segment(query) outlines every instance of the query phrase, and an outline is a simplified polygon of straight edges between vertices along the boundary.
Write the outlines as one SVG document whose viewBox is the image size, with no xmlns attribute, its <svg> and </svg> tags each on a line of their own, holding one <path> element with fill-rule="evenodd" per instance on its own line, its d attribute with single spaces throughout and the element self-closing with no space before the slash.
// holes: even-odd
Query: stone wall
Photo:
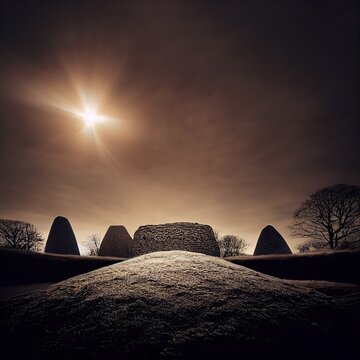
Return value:
<svg viewBox="0 0 360 360">
<path fill-rule="evenodd" d="M 151 252 L 162 251 L 180 250 L 201 253 L 208 255 L 216 256 L 220 256 L 218 244 L 215 239 L 214 233 L 212 229 L 209 225 L 205 225 L 194 223 L 178 222 L 180 223 L 172 223 L 157 225 L 148 225 L 139 227 L 134 236 L 134 242 L 133 255 L 136 256 Z"/>
</svg>

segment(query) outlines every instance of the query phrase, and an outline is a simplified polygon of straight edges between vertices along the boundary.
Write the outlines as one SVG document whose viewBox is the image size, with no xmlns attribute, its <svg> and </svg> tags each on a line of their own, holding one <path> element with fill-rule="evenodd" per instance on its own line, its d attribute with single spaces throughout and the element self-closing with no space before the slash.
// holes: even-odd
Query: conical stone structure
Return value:
<svg viewBox="0 0 360 360">
<path fill-rule="evenodd" d="M 261 255 L 282 254 L 292 254 L 291 250 L 285 240 L 277 230 L 271 225 L 267 225 L 261 232 L 253 255 Z"/>
<path fill-rule="evenodd" d="M 171 223 L 158 225 L 150 225 L 142 226 L 134 233 L 134 245 L 133 254 L 136 256 L 152 252 L 163 251 L 180 250 L 206 254 L 207 255 L 216 256 L 220 256 L 219 246 L 216 241 L 213 230 L 210 226 L 196 223 L 182 222 L 175 223 Z"/>
<path fill-rule="evenodd" d="M 126 228 L 120 224 L 116 226 L 110 226 L 107 231 L 104 237 L 100 246 L 99 252 L 99 256 L 109 256 L 127 258 L 132 256 L 133 241 Z"/>
<path fill-rule="evenodd" d="M 80 255 L 80 254 L 76 239 L 70 223 L 67 218 L 61 216 L 57 216 L 54 220 L 50 230 L 49 234 L 45 248 L 46 253 L 66 254 L 75 255 Z"/>
</svg>

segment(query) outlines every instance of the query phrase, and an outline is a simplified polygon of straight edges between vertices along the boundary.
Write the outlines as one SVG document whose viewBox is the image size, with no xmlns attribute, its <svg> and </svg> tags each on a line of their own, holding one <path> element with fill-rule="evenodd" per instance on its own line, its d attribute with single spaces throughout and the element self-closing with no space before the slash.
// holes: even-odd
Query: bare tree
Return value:
<svg viewBox="0 0 360 360">
<path fill-rule="evenodd" d="M 220 251 L 221 257 L 237 256 L 244 252 L 248 246 L 248 243 L 242 238 L 240 238 L 234 235 L 226 235 L 224 236 L 218 240 Z"/>
<path fill-rule="evenodd" d="M 15 220 L 0 219 L 0 242 L 6 246 L 23 250 L 39 250 L 44 240 L 39 232 L 33 224 L 26 222 Z"/>
<path fill-rule="evenodd" d="M 347 244 L 358 241 L 360 234 L 360 187 L 351 185 L 341 184 L 330 187 L 324 188 L 310 195 L 308 199 L 303 202 L 299 208 L 295 211 L 293 224 L 289 227 L 292 229 L 292 235 L 309 239 L 311 241 L 301 250 L 309 249 L 313 246 L 318 247 L 319 243 L 323 243 L 331 249 L 340 248 L 344 248 Z"/>
<path fill-rule="evenodd" d="M 89 255 L 92 256 L 98 256 L 100 248 L 101 240 L 100 235 L 98 234 L 93 234 L 88 237 L 87 245 L 86 243 L 86 245 L 89 250 Z"/>
</svg>

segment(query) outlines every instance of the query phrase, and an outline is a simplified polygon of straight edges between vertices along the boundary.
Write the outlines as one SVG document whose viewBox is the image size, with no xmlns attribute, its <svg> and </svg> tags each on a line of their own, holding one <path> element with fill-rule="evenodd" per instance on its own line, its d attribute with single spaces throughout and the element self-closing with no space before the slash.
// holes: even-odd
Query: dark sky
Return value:
<svg viewBox="0 0 360 360">
<path fill-rule="evenodd" d="M 104 234 L 110 224 L 124 224 L 132 235 L 139 225 L 179 221 L 190 221 L 210 224 L 222 234 L 232 233 L 246 238 L 253 249 L 262 227 L 270 223 L 283 234 L 294 250 L 298 239 L 290 239 L 287 227 L 296 208 L 310 193 L 322 187 L 341 182 L 352 184 L 360 184 L 359 65 L 359 9 L 355 1 L 107 1 L 11 1 L 1 1 L 0 118 L 0 217 L 26 220 L 34 223 L 46 236 L 54 216 L 61 215 L 68 217 L 80 242 L 92 233 Z M 72 112 L 83 111 L 84 103 L 91 104 L 109 120 L 96 125 L 93 133 Z"/>
</svg>

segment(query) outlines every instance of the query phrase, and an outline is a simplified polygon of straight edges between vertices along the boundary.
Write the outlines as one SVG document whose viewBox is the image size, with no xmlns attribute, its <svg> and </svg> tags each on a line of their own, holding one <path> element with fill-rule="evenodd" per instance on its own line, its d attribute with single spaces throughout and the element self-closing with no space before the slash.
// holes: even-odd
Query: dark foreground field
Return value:
<svg viewBox="0 0 360 360">
<path fill-rule="evenodd" d="M 0 248 L 0 286 L 4 286 L 21 285 L 33 283 L 45 283 L 58 282 L 77 275 L 119 262 L 125 260 L 121 258 L 105 257 L 93 257 L 87 256 L 65 255 L 51 254 L 25 251 L 6 248 Z"/>
<path fill-rule="evenodd" d="M 256 256 L 242 256 L 226 258 L 227 261 L 250 268 L 263 273 L 285 279 L 302 280 L 320 280 L 351 283 L 360 283 L 360 251 L 333 251 L 327 252 L 307 254 Z M 6 248 L 0 248 L 0 287 L 38 283 L 52 283 L 61 281 L 102 267 L 111 265 L 127 259 L 112 257 L 97 257 L 50 254 L 17 250 Z"/>
<path fill-rule="evenodd" d="M 8 299 L 1 304 L 1 325 L 2 351 L 13 358 L 24 357 L 31 359 L 197 359 L 227 358 L 231 359 L 273 357 L 284 359 L 325 358 L 358 359 L 360 354 L 358 345 L 359 325 L 359 279 L 353 274 L 342 274 L 342 279 L 357 281 L 336 282 L 325 279 L 282 280 L 221 259 L 194 253 L 179 251 L 153 253 L 101 268 L 69 279 L 39 291 Z M 348 262 L 334 254 L 325 255 L 332 265 L 343 263 L 358 274 L 356 264 L 349 265 L 360 254 L 344 252 L 348 257 Z M 89 264 L 104 266 L 103 259 L 86 258 L 78 261 L 89 262 L 80 269 L 88 269 Z M 292 260 L 285 260 L 283 272 Z M 267 257 L 265 268 L 272 270 Z M 280 267 L 274 256 L 275 268 Z M 243 257 L 232 262 L 245 261 Z"/>
<path fill-rule="evenodd" d="M 360 284 L 360 251 L 342 250 L 344 251 L 332 251 L 303 254 L 281 255 L 246 256 L 230 257 L 226 259 L 233 263 L 247 267 L 257 271 L 284 279 L 303 280 L 322 280 L 338 282 L 356 283 Z"/>
</svg>

